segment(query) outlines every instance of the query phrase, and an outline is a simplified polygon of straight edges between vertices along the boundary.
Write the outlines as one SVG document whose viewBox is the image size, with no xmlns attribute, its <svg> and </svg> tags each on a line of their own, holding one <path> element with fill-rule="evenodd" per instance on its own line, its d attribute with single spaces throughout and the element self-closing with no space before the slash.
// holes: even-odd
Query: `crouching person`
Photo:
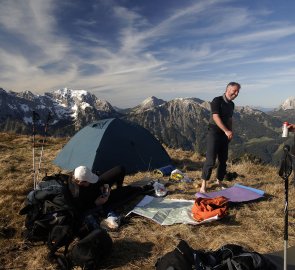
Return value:
<svg viewBox="0 0 295 270">
<path fill-rule="evenodd" d="M 112 230 L 113 229 L 118 229 L 120 222 L 120 216 L 115 212 L 116 208 L 139 192 L 140 192 L 137 187 L 125 186 L 123 188 L 123 183 L 125 175 L 125 168 L 122 166 L 118 166 L 111 169 L 98 176 L 91 171 L 87 166 L 79 166 L 74 171 L 69 182 L 69 188 L 73 198 L 73 202 L 84 222 L 88 226 L 88 230 L 92 230 L 101 227 Z M 99 220 L 101 217 L 105 218 L 99 224 Z"/>
</svg>

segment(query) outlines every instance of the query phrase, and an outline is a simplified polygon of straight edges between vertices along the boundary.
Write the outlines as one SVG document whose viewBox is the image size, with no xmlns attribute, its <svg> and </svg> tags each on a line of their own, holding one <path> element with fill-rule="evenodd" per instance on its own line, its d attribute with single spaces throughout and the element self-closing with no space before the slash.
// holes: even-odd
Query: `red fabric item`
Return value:
<svg viewBox="0 0 295 270">
<path fill-rule="evenodd" d="M 227 198 L 222 196 L 217 196 L 219 197 L 211 198 L 197 198 L 192 208 L 192 212 L 193 218 L 199 222 L 215 216 L 218 215 L 219 219 L 225 216 L 227 212 L 228 206 L 228 200 Z"/>
</svg>

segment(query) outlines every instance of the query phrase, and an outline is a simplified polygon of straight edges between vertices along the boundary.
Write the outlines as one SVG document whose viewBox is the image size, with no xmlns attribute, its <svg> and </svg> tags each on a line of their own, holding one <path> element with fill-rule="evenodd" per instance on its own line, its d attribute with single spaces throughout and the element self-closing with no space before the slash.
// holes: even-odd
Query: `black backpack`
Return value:
<svg viewBox="0 0 295 270">
<path fill-rule="evenodd" d="M 241 246 L 231 244 L 225 245 L 215 251 L 206 252 L 201 250 L 194 250 L 182 239 L 174 250 L 165 254 L 165 255 L 158 259 L 155 266 L 157 270 L 193 270 L 191 269 L 200 270 L 276 270 L 276 266 L 264 256 L 256 252 L 250 252 L 246 250 Z"/>
<path fill-rule="evenodd" d="M 67 180 L 69 176 L 61 174 L 57 174 L 52 176 L 47 176 L 39 183 L 37 188 L 29 193 L 26 200 L 25 205 L 20 211 L 20 215 L 26 215 L 25 222 L 26 229 L 23 235 L 28 242 L 43 241 L 49 249 L 48 259 L 58 264 L 61 269 L 66 270 L 71 269 L 75 266 L 80 266 L 84 269 L 96 269 L 97 265 L 106 257 L 110 254 L 113 243 L 107 231 L 96 228 L 100 225 L 92 226 L 96 219 L 93 215 L 88 215 L 83 219 L 73 207 L 72 198 L 69 192 Z M 63 255 L 58 251 L 64 246 Z M 73 241 L 76 237 L 81 239 L 77 242 Z"/>
<path fill-rule="evenodd" d="M 97 269 L 102 260 L 106 258 L 110 255 L 113 246 L 113 242 L 106 230 L 100 229 L 96 229 L 88 234 L 87 236 L 77 242 L 74 246 L 70 248 L 70 250 L 66 256 L 67 260 L 71 266 L 79 266 L 86 270 L 92 270 Z"/>
<path fill-rule="evenodd" d="M 74 225 L 75 219 L 75 212 L 73 207 L 71 201 L 67 186 L 63 181 L 59 175 L 55 175 L 53 180 L 53 176 L 44 178 L 39 184 L 39 187 L 28 194 L 24 207 L 20 210 L 19 214 L 26 215 L 25 224 L 26 229 L 23 235 L 26 240 L 31 242 L 40 241 L 47 242 L 52 229 L 56 226 L 64 226 L 71 227 L 71 231 Z"/>
</svg>

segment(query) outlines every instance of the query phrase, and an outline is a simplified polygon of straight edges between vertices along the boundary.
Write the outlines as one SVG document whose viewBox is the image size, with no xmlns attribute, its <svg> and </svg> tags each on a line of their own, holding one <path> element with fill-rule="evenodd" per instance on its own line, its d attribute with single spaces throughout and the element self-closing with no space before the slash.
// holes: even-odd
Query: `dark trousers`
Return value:
<svg viewBox="0 0 295 270">
<path fill-rule="evenodd" d="M 99 182 L 101 185 L 105 184 L 109 184 L 110 187 L 112 187 L 115 183 L 117 188 L 118 188 L 122 187 L 124 179 L 126 172 L 124 166 L 116 166 L 100 175 L 99 178 Z"/>
<path fill-rule="evenodd" d="M 102 184 L 109 184 L 110 188 L 111 187 L 115 184 L 116 184 L 116 189 L 112 189 L 108 200 L 103 206 L 103 208 L 106 213 L 110 211 L 120 207 L 130 200 L 134 199 L 135 196 L 137 196 L 142 193 L 142 189 L 141 187 L 129 186 L 124 186 L 123 188 L 123 183 L 126 172 L 124 166 L 116 166 L 100 175 L 99 178 L 99 182 L 102 186 Z"/>
<path fill-rule="evenodd" d="M 142 194 L 142 188 L 137 186 L 123 186 L 122 188 L 116 189 L 111 190 L 111 192 L 108 201 L 103 205 L 103 209 L 106 214 L 111 211 L 115 211 L 120 208 L 124 207 L 128 202 L 134 199 L 138 196 Z"/>
<path fill-rule="evenodd" d="M 210 129 L 208 134 L 207 141 L 207 145 L 206 160 L 203 167 L 202 174 L 202 179 L 205 180 L 209 180 L 211 176 L 213 167 L 215 166 L 216 158 L 218 158 L 217 177 L 218 180 L 222 181 L 225 175 L 226 171 L 226 164 L 228 157 L 228 147 L 229 141 L 227 137 L 223 132 L 217 131 L 213 129 Z"/>
</svg>

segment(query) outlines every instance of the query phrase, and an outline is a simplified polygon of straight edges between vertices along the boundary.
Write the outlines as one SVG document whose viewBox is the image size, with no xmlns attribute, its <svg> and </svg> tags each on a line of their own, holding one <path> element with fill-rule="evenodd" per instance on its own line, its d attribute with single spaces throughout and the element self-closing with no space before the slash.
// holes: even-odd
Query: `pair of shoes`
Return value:
<svg viewBox="0 0 295 270">
<path fill-rule="evenodd" d="M 119 216 L 113 212 L 110 212 L 107 216 L 107 218 L 101 221 L 100 226 L 102 228 L 108 230 L 115 230 L 119 228 L 120 224 L 120 216 Z"/>
</svg>

